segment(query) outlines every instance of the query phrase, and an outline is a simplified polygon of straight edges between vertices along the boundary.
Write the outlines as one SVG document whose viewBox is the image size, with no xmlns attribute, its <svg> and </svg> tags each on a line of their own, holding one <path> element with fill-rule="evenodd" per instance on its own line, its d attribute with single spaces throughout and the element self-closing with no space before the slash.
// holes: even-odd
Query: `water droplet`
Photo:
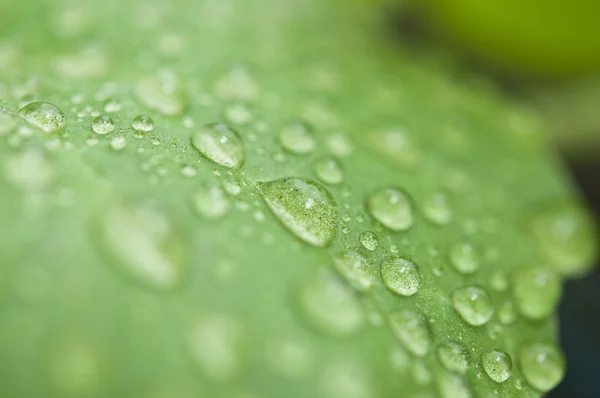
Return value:
<svg viewBox="0 0 600 398">
<path fill-rule="evenodd" d="M 372 216 L 378 221 L 386 227 L 394 231 L 403 231 L 409 229 L 413 223 L 413 217 L 411 204 L 408 196 L 401 191 L 395 188 L 386 188 L 373 193 L 368 199 L 367 206 Z"/>
<path fill-rule="evenodd" d="M 9 114 L 3 112 L 0 107 L 0 137 L 6 135 L 12 131 L 16 127 L 18 123 L 18 119 L 16 116 Z"/>
<path fill-rule="evenodd" d="M 26 120 L 30 124 L 39 128 L 48 133 L 51 133 L 59 131 L 63 129 L 67 126 L 67 120 L 63 112 L 55 106 L 49 103 L 43 102 L 32 102 L 20 109 L 19 116 Z"/>
<path fill-rule="evenodd" d="M 442 372 L 437 373 L 436 380 L 440 398 L 469 398 L 474 397 L 469 387 L 463 378 L 455 374 L 448 372 Z"/>
<path fill-rule="evenodd" d="M 198 213 L 201 216 L 208 219 L 217 219 L 227 214 L 231 206 L 230 202 L 222 188 L 215 184 L 205 183 L 197 190 L 193 197 L 192 202 L 194 208 Z"/>
<path fill-rule="evenodd" d="M 317 395 L 324 398 L 374 398 L 369 380 L 365 371 L 359 362 L 354 362 L 339 362 L 327 365 L 321 374 L 321 394 Z"/>
<path fill-rule="evenodd" d="M 310 370 L 313 363 L 313 354 L 302 344 L 293 340 L 286 339 L 284 340 L 269 341 L 266 350 L 266 357 L 271 369 L 278 374 L 286 378 L 291 380 L 300 378 L 306 375 Z"/>
<path fill-rule="evenodd" d="M 565 364 L 563 356 L 555 346 L 540 343 L 533 343 L 523 348 L 520 353 L 521 370 L 527 382 L 536 389 L 543 392 L 551 390 L 561 381 L 564 376 L 565 370 Z"/>
<path fill-rule="evenodd" d="M 498 310 L 498 318 L 501 323 L 505 325 L 510 324 L 514 322 L 516 318 L 516 313 L 514 304 L 510 301 L 506 301 L 502 303 Z"/>
<path fill-rule="evenodd" d="M 215 90 L 219 97 L 226 100 L 254 100 L 258 95 L 261 89 L 245 67 L 238 66 L 238 67 L 233 68 L 225 75 L 218 79 L 216 83 Z"/>
<path fill-rule="evenodd" d="M 162 70 L 157 73 L 143 78 L 134 86 L 134 94 L 139 102 L 147 108 L 161 113 L 165 115 L 174 115 L 181 114 L 185 109 L 187 105 L 187 94 L 184 86 L 175 73 L 169 70 Z"/>
<path fill-rule="evenodd" d="M 448 342 L 439 346 L 437 350 L 437 355 L 442 365 L 446 370 L 460 374 L 464 374 L 468 370 L 469 365 L 465 349 L 460 345 L 452 342 Z"/>
<path fill-rule="evenodd" d="M 336 158 L 332 157 L 325 157 L 316 161 L 314 165 L 314 169 L 316 174 L 319 179 L 325 183 L 334 185 L 338 184 L 342 182 L 344 178 L 344 172 L 341 164 Z"/>
<path fill-rule="evenodd" d="M 27 150 L 9 157 L 6 162 L 6 175 L 9 181 L 22 189 L 29 191 L 33 191 L 40 190 L 48 186 L 55 179 L 55 171 L 53 166 L 44 154 L 40 150 L 32 149 Z"/>
<path fill-rule="evenodd" d="M 505 381 L 510 377 L 512 370 L 512 361 L 509 355 L 502 351 L 494 350 L 493 351 L 486 353 L 482 356 L 482 362 L 484 369 L 490 378 L 497 383 L 501 383 Z"/>
<path fill-rule="evenodd" d="M 404 344 L 405 348 L 414 355 L 419 357 L 423 357 L 429 352 L 432 342 L 429 328 L 425 320 L 419 314 L 412 310 L 408 309 L 404 309 L 391 313 L 388 318 L 391 329 L 400 342 Z"/>
<path fill-rule="evenodd" d="M 185 177 L 190 178 L 195 177 L 197 174 L 197 169 L 194 167 L 190 165 L 184 165 L 180 170 L 181 175 Z"/>
<path fill-rule="evenodd" d="M 416 265 L 412 262 L 406 259 L 393 256 L 384 260 L 381 265 L 381 276 L 386 287 L 392 291 L 402 296 L 409 296 L 413 295 L 418 291 L 420 283 L 420 274 Z"/>
<path fill-rule="evenodd" d="M 391 131 L 378 132 L 365 136 L 368 141 L 367 144 L 379 153 L 400 166 L 409 167 L 416 165 L 419 161 L 421 156 L 417 149 L 406 132 L 402 130 L 395 130 Z"/>
<path fill-rule="evenodd" d="M 370 251 L 374 251 L 378 248 L 379 244 L 379 239 L 377 235 L 373 232 L 371 231 L 366 231 L 361 234 L 359 238 L 360 242 L 364 248 Z"/>
<path fill-rule="evenodd" d="M 530 319 L 539 320 L 546 318 L 552 313 L 557 304 L 561 294 L 561 281 L 559 275 L 551 269 L 539 268 L 531 268 L 519 271 L 514 278 L 514 295 L 515 301 L 521 313 Z"/>
<path fill-rule="evenodd" d="M 505 272 L 503 271 L 497 271 L 491 276 L 490 281 L 490 286 L 495 290 L 499 292 L 502 292 L 507 290 L 509 286 L 509 281 L 507 276 Z"/>
<path fill-rule="evenodd" d="M 151 209 L 142 207 L 136 208 L 130 208 L 119 205 L 113 205 L 102 212 L 96 220 L 94 240 L 106 255 L 112 259 L 111 263 L 118 267 L 118 270 L 144 286 L 157 291 L 167 291 L 175 289 L 183 282 L 185 273 L 187 255 L 182 237 L 177 233 L 170 221 L 163 214 Z"/>
<path fill-rule="evenodd" d="M 115 99 L 113 98 L 109 98 L 104 101 L 103 108 L 105 112 L 110 113 L 115 113 L 121 111 L 122 107 L 121 103 L 120 103 Z"/>
<path fill-rule="evenodd" d="M 362 292 L 365 292 L 369 291 L 376 281 L 375 276 L 375 270 L 373 266 L 365 257 L 354 251 L 344 251 L 346 252 L 337 253 L 332 256 L 334 268 L 356 289 Z"/>
<path fill-rule="evenodd" d="M 154 123 L 152 119 L 148 116 L 144 115 L 139 115 L 132 120 L 131 127 L 135 130 L 141 132 L 150 132 L 154 130 Z"/>
<path fill-rule="evenodd" d="M 110 143 L 111 148 L 114 150 L 119 151 L 123 149 L 127 146 L 127 142 L 125 138 L 123 136 L 119 136 L 114 138 L 113 138 Z"/>
<path fill-rule="evenodd" d="M 245 147 L 243 141 L 238 132 L 224 124 L 210 124 L 202 127 L 193 134 L 191 141 L 192 145 L 206 158 L 222 166 L 230 168 L 240 169 L 245 159 Z"/>
<path fill-rule="evenodd" d="M 349 155 L 352 151 L 352 145 L 346 135 L 342 133 L 338 133 L 329 137 L 327 144 L 331 152 L 335 155 L 341 157 L 345 157 Z"/>
<path fill-rule="evenodd" d="M 266 203 L 272 212 L 282 224 L 296 236 L 302 240 L 317 247 L 327 247 L 332 241 L 335 236 L 338 224 L 337 206 L 331 194 L 320 184 L 312 180 L 297 178 L 285 178 L 259 184 L 258 187 Z"/>
<path fill-rule="evenodd" d="M 300 289 L 298 296 L 299 309 L 306 320 L 319 331 L 336 336 L 346 336 L 358 332 L 364 325 L 366 320 L 364 311 L 356 296 L 349 289 L 330 273 L 325 271 L 321 271 Z"/>
<path fill-rule="evenodd" d="M 452 220 L 452 212 L 446 195 L 441 192 L 436 192 L 424 198 L 422 204 L 422 208 L 423 214 L 427 220 L 436 225 L 446 225 Z"/>
<path fill-rule="evenodd" d="M 282 129 L 279 135 L 279 142 L 284 149 L 292 153 L 299 154 L 307 154 L 312 152 L 315 150 L 316 146 L 313 136 L 311 127 L 303 123 L 294 123 Z"/>
<path fill-rule="evenodd" d="M 239 373 L 242 363 L 243 326 L 236 320 L 226 315 L 204 315 L 194 322 L 186 333 L 186 340 L 192 357 L 201 370 L 214 379 L 220 381 L 229 380 Z"/>
<path fill-rule="evenodd" d="M 449 257 L 450 261 L 458 272 L 465 274 L 471 274 L 475 272 L 479 269 L 479 257 L 475 248 L 470 242 L 462 242 L 451 245 L 449 252 Z"/>
<path fill-rule="evenodd" d="M 238 125 L 244 125 L 253 120 L 253 116 L 248 106 L 243 103 L 237 102 L 230 105 L 226 108 L 224 112 L 224 116 L 231 124 Z"/>
<path fill-rule="evenodd" d="M 588 266 L 592 265 L 597 253 L 597 245 L 598 239 L 594 224 L 585 210 L 574 205 L 564 204 L 552 207 L 535 215 L 531 221 L 532 230 L 540 249 L 550 263 L 554 265 L 559 272 L 568 275 L 577 274 L 586 270 Z"/>
<path fill-rule="evenodd" d="M 494 308 L 490 300 L 488 295 L 484 290 L 473 286 L 457 289 L 452 295 L 452 302 L 456 310 L 465 321 L 471 325 L 476 326 L 480 326 L 487 323 L 494 313 Z"/>
<path fill-rule="evenodd" d="M 114 121 L 108 116 L 99 116 L 95 118 L 92 124 L 92 129 L 96 134 L 103 135 L 107 134 L 113 131 L 115 127 Z"/>
</svg>

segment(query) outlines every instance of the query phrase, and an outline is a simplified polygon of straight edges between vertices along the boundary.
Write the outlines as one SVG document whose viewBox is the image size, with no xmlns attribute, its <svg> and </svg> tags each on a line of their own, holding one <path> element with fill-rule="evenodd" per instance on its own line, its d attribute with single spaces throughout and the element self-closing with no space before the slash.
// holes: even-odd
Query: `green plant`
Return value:
<svg viewBox="0 0 600 398">
<path fill-rule="evenodd" d="M 5 100 L 0 118 L 2 176 L 0 194 L 0 387 L 9 397 L 302 397 L 483 396 L 537 396 L 555 386 L 564 374 L 564 362 L 557 346 L 553 311 L 560 294 L 562 277 L 584 273 L 595 255 L 596 233 L 553 152 L 547 147 L 540 122 L 520 105 L 507 103 L 480 79 L 455 77 L 456 72 L 437 59 L 420 57 L 388 43 L 380 22 L 365 4 L 318 0 L 287 2 L 267 0 L 241 1 L 115 2 L 39 3 L 37 8 L 11 1 L 0 18 L 4 40 L 0 44 L 0 97 Z"/>
</svg>

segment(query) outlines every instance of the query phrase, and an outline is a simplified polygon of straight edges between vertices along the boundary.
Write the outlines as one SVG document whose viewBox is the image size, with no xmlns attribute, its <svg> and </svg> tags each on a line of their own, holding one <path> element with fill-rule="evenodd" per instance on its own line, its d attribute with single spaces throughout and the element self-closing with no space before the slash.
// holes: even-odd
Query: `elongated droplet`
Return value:
<svg viewBox="0 0 600 398">
<path fill-rule="evenodd" d="M 173 290 L 181 284 L 184 278 L 187 253 L 183 241 L 170 222 L 162 213 L 145 208 L 128 208 L 117 204 L 105 210 L 96 220 L 94 240 L 99 246 L 111 259 L 119 271 L 147 288 L 159 291 L 166 291 Z"/>
<path fill-rule="evenodd" d="M 518 272 L 514 279 L 514 293 L 515 301 L 521 313 L 527 317 L 534 320 L 540 320 L 549 316 L 554 310 L 560 298 L 561 292 L 561 281 L 559 275 L 552 270 L 543 268 L 531 268 Z"/>
<path fill-rule="evenodd" d="M 143 105 L 149 109 L 159 112 L 165 115 L 177 115 L 182 113 L 185 109 L 187 105 L 187 93 L 182 83 L 174 72 L 169 70 L 161 70 L 155 74 L 147 76 L 138 81 L 134 88 L 134 94 L 137 100 Z"/>
<path fill-rule="evenodd" d="M 484 369 L 490 378 L 497 383 L 502 383 L 510 377 L 512 370 L 512 361 L 509 355 L 502 351 L 494 350 L 483 355 L 482 362 Z"/>
<path fill-rule="evenodd" d="M 371 263 L 363 256 L 358 253 L 351 251 L 347 251 L 332 255 L 334 267 L 354 288 L 362 292 L 368 292 L 375 283 L 375 270 Z"/>
<path fill-rule="evenodd" d="M 536 389 L 543 392 L 551 390 L 561 381 L 564 376 L 565 370 L 565 362 L 563 357 L 556 347 L 541 343 L 535 343 L 526 346 L 521 350 L 520 355 L 521 370 L 528 383 Z"/>
<path fill-rule="evenodd" d="M 465 321 L 471 325 L 476 326 L 480 326 L 488 322 L 494 312 L 494 308 L 487 293 L 482 289 L 472 286 L 470 287 L 462 288 L 455 291 L 452 295 L 452 302 L 456 310 Z"/>
<path fill-rule="evenodd" d="M 452 245 L 449 251 L 449 259 L 452 264 L 460 273 L 467 274 L 473 273 L 479 269 L 479 259 L 475 248 L 470 242 L 463 242 Z"/>
<path fill-rule="evenodd" d="M 461 374 L 463 374 L 467 371 L 469 364 L 465 348 L 456 343 L 448 342 L 439 346 L 437 350 L 437 355 L 442 365 L 449 371 Z"/>
<path fill-rule="evenodd" d="M 378 221 L 386 227 L 394 231 L 403 231 L 409 229 L 413 223 L 413 215 L 411 203 L 407 195 L 401 191 L 395 188 L 386 188 L 373 193 L 369 198 L 367 202 L 367 206 L 372 216 Z"/>
<path fill-rule="evenodd" d="M 238 132 L 226 125 L 222 124 L 210 124 L 202 127 L 194 133 L 191 140 L 192 145 L 206 158 L 222 166 L 235 169 L 241 168 L 245 159 L 245 147 L 242 139 Z"/>
<path fill-rule="evenodd" d="M 397 294 L 403 296 L 412 296 L 418 291 L 420 283 L 420 276 L 418 268 L 412 261 L 402 258 L 392 256 L 384 260 L 381 265 L 381 276 L 386 287 Z"/>
<path fill-rule="evenodd" d="M 392 330 L 400 342 L 404 344 L 405 348 L 410 352 L 416 356 L 421 357 L 425 356 L 431 348 L 432 340 L 427 322 L 415 311 L 408 309 L 396 311 L 388 316 L 389 323 Z"/>
<path fill-rule="evenodd" d="M 279 135 L 279 142 L 284 149 L 292 153 L 299 154 L 307 154 L 312 152 L 315 150 L 316 146 L 310 127 L 303 123 L 294 123 L 282 129 Z"/>
<path fill-rule="evenodd" d="M 48 133 L 51 133 L 59 131 L 63 129 L 67 126 L 67 119 L 62 111 L 52 104 L 44 102 L 33 102 L 24 106 L 19 112 L 19 116 L 26 120 L 29 123 L 39 128 Z"/>
<path fill-rule="evenodd" d="M 335 236 L 338 224 L 337 206 L 331 194 L 320 184 L 312 180 L 297 178 L 284 178 L 268 182 L 259 183 L 258 187 L 267 205 L 280 222 L 298 238 L 312 245 L 319 247 L 328 247 Z"/>
</svg>

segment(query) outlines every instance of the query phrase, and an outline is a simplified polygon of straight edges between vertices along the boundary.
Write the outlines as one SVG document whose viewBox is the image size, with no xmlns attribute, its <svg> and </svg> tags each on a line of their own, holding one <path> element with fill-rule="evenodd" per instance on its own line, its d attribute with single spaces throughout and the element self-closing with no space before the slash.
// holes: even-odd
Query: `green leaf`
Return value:
<svg viewBox="0 0 600 398">
<path fill-rule="evenodd" d="M 554 387 L 564 375 L 564 362 L 556 344 L 554 311 L 563 277 L 585 272 L 595 256 L 596 233 L 557 160 L 546 144 L 535 115 L 507 102 L 479 78 L 461 77 L 438 58 L 418 56 L 390 39 L 377 11 L 360 2 L 251 0 L 55 2 L 24 3 L 10 0 L 0 17 L 0 96 L 3 100 L 0 126 L 0 389 L 9 397 L 333 397 L 536 396 Z"/>
</svg>

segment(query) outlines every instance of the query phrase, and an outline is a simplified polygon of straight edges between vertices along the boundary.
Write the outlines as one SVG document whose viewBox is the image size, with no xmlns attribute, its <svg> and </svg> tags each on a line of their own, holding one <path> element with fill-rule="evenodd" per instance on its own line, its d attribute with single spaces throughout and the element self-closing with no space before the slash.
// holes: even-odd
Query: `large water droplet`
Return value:
<svg viewBox="0 0 600 398">
<path fill-rule="evenodd" d="M 403 231 L 409 229 L 413 223 L 413 215 L 412 208 L 409 197 L 401 191 L 395 188 L 385 188 L 374 193 L 367 199 L 367 206 L 372 216 L 378 221 L 386 227 L 394 231 Z"/>
<path fill-rule="evenodd" d="M 545 392 L 554 388 L 563 378 L 565 371 L 565 364 L 563 356 L 556 347 L 541 343 L 535 343 L 526 346 L 521 350 L 520 355 L 521 370 L 525 378 L 529 384 L 538 390 Z"/>
<path fill-rule="evenodd" d="M 559 275 L 552 270 L 543 268 L 529 268 L 518 272 L 514 279 L 514 293 L 515 301 L 521 313 L 530 319 L 539 320 L 546 318 L 552 313 L 557 304 L 561 294 L 561 281 Z"/>
<path fill-rule="evenodd" d="M 43 102 L 32 102 L 20 109 L 19 116 L 26 120 L 29 123 L 43 130 L 48 133 L 52 133 L 64 129 L 67 125 L 67 120 L 63 112 L 55 106 L 49 103 Z"/>
<path fill-rule="evenodd" d="M 418 268 L 412 261 L 402 258 L 393 256 L 385 259 L 381 265 L 381 276 L 386 287 L 399 295 L 406 296 L 414 295 L 418 291 L 420 282 L 420 274 Z"/>
<path fill-rule="evenodd" d="M 316 161 L 314 166 L 315 172 L 318 178 L 325 183 L 334 185 L 339 184 L 343 181 L 344 177 L 343 169 L 341 164 L 336 158 L 332 157 L 325 157 Z"/>
<path fill-rule="evenodd" d="M 235 169 L 239 169 L 243 165 L 245 158 L 245 147 L 242 138 L 235 130 L 224 124 L 210 124 L 202 127 L 194 133 L 191 139 L 192 145 L 204 156 L 210 160 L 222 166 Z"/>
<path fill-rule="evenodd" d="M 467 274 L 473 273 L 479 269 L 479 257 L 475 248 L 470 242 L 461 242 L 452 245 L 449 250 L 449 257 L 450 261 L 453 265 L 460 273 Z"/>
<path fill-rule="evenodd" d="M 393 332 L 400 342 L 404 344 L 405 348 L 414 355 L 419 357 L 423 357 L 429 352 L 432 342 L 429 328 L 426 322 L 419 314 L 412 310 L 408 309 L 404 309 L 395 312 L 389 315 L 388 321 Z"/>
<path fill-rule="evenodd" d="M 325 271 L 321 271 L 298 291 L 298 306 L 304 318 L 319 331 L 336 336 L 344 336 L 353 334 L 359 331 L 365 324 L 365 313 L 356 296 L 334 276 Z"/>
<path fill-rule="evenodd" d="M 227 214 L 231 206 L 230 201 L 221 187 L 215 184 L 205 183 L 197 190 L 192 199 L 193 208 L 197 211 L 200 216 L 209 219 L 217 219 Z"/>
<path fill-rule="evenodd" d="M 118 205 L 113 205 L 102 212 L 96 219 L 94 240 L 105 253 L 111 258 L 111 262 L 123 273 L 142 285 L 153 290 L 164 291 L 173 290 L 183 282 L 185 271 L 187 255 L 185 245 L 169 220 L 163 214 L 148 208 L 130 208 Z"/>
<path fill-rule="evenodd" d="M 494 308 L 490 300 L 488 295 L 484 290 L 473 286 L 457 289 L 452 295 L 452 302 L 455 309 L 466 322 L 474 326 L 480 326 L 488 322 L 494 312 Z"/>
<path fill-rule="evenodd" d="M 494 350 L 493 351 L 486 353 L 482 356 L 482 362 L 484 369 L 490 378 L 497 383 L 501 383 L 505 381 L 510 377 L 512 370 L 512 361 L 509 355 L 502 351 Z"/>
<path fill-rule="evenodd" d="M 555 206 L 537 214 L 531 220 L 532 231 L 542 252 L 550 263 L 554 265 L 559 272 L 569 275 L 580 273 L 586 270 L 596 256 L 598 248 L 597 244 L 598 239 L 594 224 L 585 210 L 573 205 L 566 204 Z"/>
<path fill-rule="evenodd" d="M 297 178 L 285 178 L 259 184 L 258 187 L 265 201 L 272 212 L 282 224 L 296 236 L 302 240 L 317 247 L 325 247 L 329 245 L 335 236 L 338 223 L 337 206 L 331 194 L 320 184 L 312 180 Z"/>
<path fill-rule="evenodd" d="M 354 288 L 362 292 L 366 292 L 370 290 L 372 286 L 376 283 L 375 274 L 375 270 L 373 266 L 365 257 L 358 253 L 353 251 L 344 251 L 346 252 L 337 253 L 332 256 L 334 267 Z"/>
<path fill-rule="evenodd" d="M 434 224 L 441 225 L 446 225 L 452 220 L 452 211 L 448 202 L 447 196 L 441 192 L 435 192 L 424 198 L 421 206 L 423 214 L 427 220 Z"/>
<path fill-rule="evenodd" d="M 461 374 L 464 374 L 467 370 L 469 365 L 465 349 L 460 345 L 452 342 L 448 342 L 439 346 L 437 350 L 437 355 L 443 367 L 449 371 Z"/>
<path fill-rule="evenodd" d="M 377 235 L 373 232 L 371 231 L 365 231 L 360 235 L 359 239 L 364 248 L 370 251 L 374 251 L 378 248 L 379 244 L 379 239 Z"/>
<path fill-rule="evenodd" d="M 115 126 L 114 121 L 108 116 L 102 115 L 95 118 L 92 124 L 92 129 L 95 133 L 100 135 L 104 135 L 108 134 L 114 130 Z"/>
<path fill-rule="evenodd" d="M 185 110 L 187 103 L 187 94 L 184 86 L 175 73 L 169 70 L 162 70 L 154 74 L 143 78 L 134 86 L 134 93 L 138 101 L 149 109 L 159 112 L 166 115 L 175 115 L 180 114 Z"/>
<path fill-rule="evenodd" d="M 294 123 L 282 129 L 279 135 L 279 141 L 283 148 L 292 153 L 301 154 L 307 154 L 313 152 L 316 147 L 315 141 L 310 127 L 303 123 Z"/>
<path fill-rule="evenodd" d="M 139 115 L 132 120 L 131 127 L 135 130 L 139 132 L 150 132 L 154 130 L 154 123 L 152 119 L 148 116 L 144 115 Z"/>
</svg>

